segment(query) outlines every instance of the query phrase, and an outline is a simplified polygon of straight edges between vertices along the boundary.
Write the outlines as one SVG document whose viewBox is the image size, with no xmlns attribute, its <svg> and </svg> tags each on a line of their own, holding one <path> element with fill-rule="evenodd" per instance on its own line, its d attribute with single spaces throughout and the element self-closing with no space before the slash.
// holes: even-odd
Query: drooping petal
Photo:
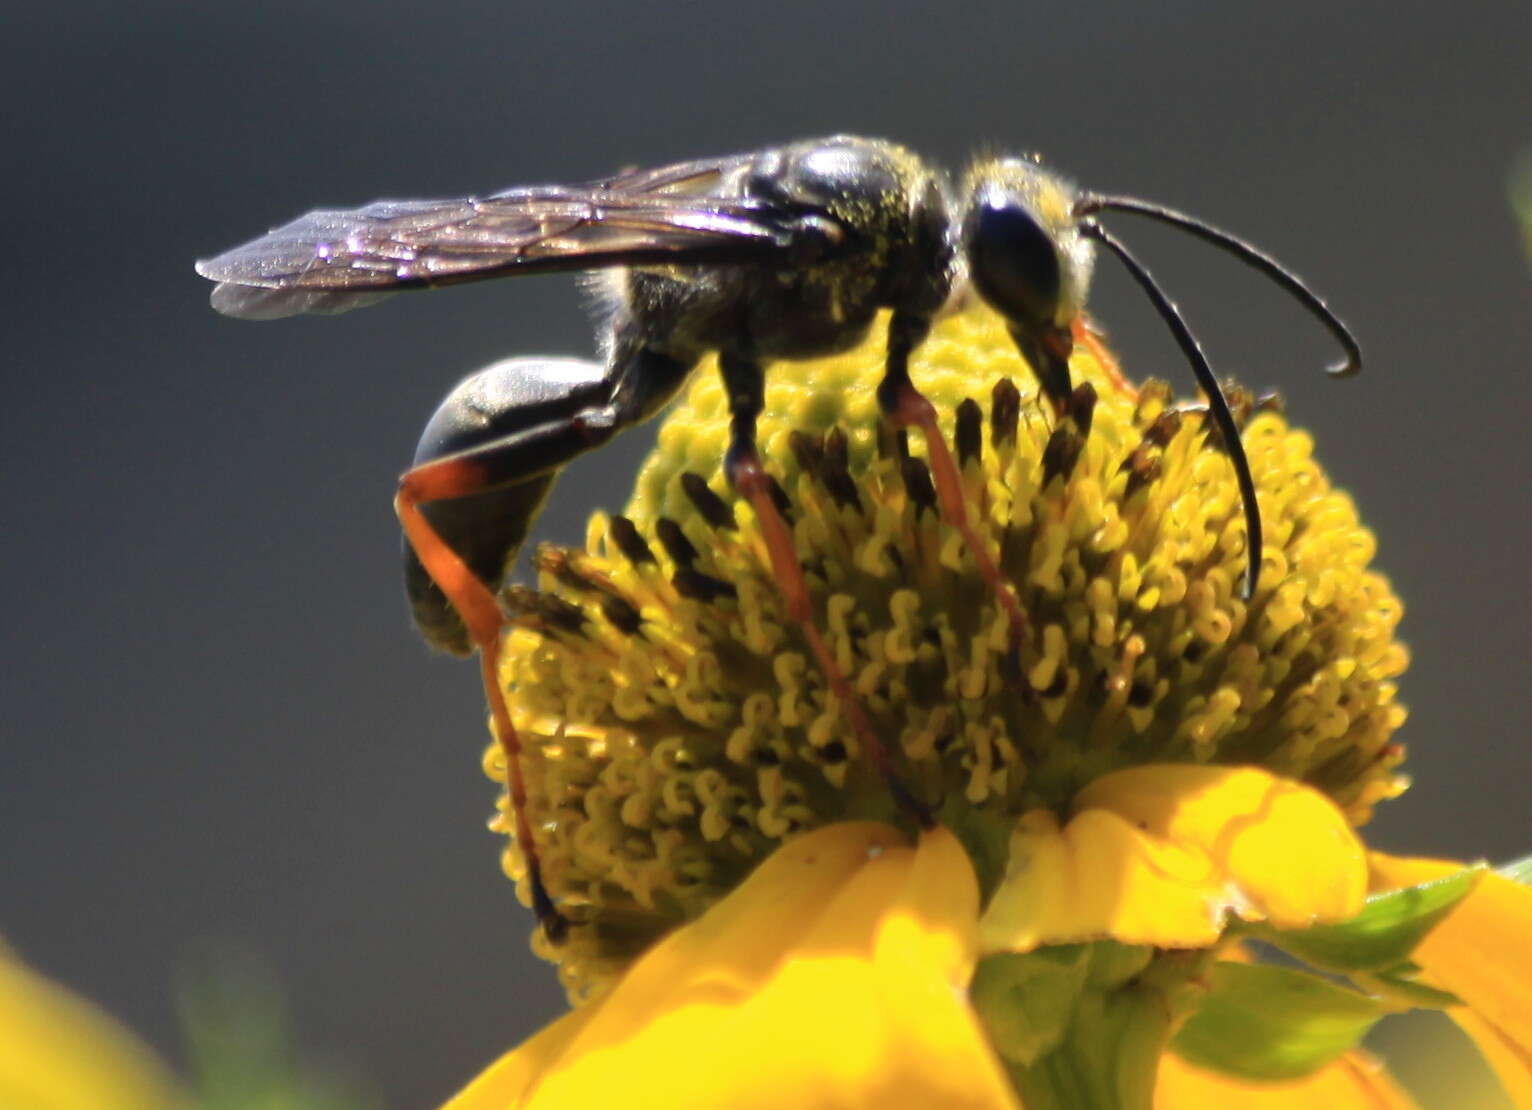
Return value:
<svg viewBox="0 0 1532 1110">
<path fill-rule="evenodd" d="M 444 1110 L 502 1110 L 517 1105 L 543 1074 L 563 1053 L 598 1009 L 593 1003 L 566 1014 L 490 1065 L 453 1098 Z"/>
<path fill-rule="evenodd" d="M 1073 816 L 1063 827 L 1045 810 L 1023 816 L 1012 838 L 1007 873 L 981 920 L 981 947 L 986 951 L 1026 951 L 1039 945 L 1109 937 L 1126 943 L 1198 948 L 1216 942 L 1229 915 L 1291 927 L 1344 918 L 1359 911 L 1367 887 L 1363 850 L 1340 811 L 1320 793 L 1257 768 L 1159 764 L 1127 769 L 1100 777 L 1078 794 Z"/>
<path fill-rule="evenodd" d="M 1467 1008 L 1453 1007 L 1447 1011 L 1474 1040 L 1518 1105 L 1532 1105 L 1532 926 L 1532 888 L 1492 872 L 1485 875 L 1471 893 L 1416 948 L 1412 957 L 1436 984 L 1461 999 Z M 1373 852 L 1370 858 L 1374 885 L 1382 890 L 1404 887 L 1455 873 L 1463 866 L 1453 861 L 1398 857 Z"/>
<path fill-rule="evenodd" d="M 585 1108 L 609 1103 L 618 1091 L 624 1108 L 858 1107 L 931 1105 L 1011 1109 L 1017 1105 L 964 994 L 976 956 L 977 884 L 962 847 L 945 829 L 927 833 L 915 849 L 890 827 L 859 822 L 828 827 L 795 840 L 768 859 L 739 889 L 696 922 L 677 931 L 641 958 L 611 992 L 502 1059 L 449 1106 L 449 1110 Z"/>
<path fill-rule="evenodd" d="M 161 1110 L 174 1104 L 170 1078 L 144 1046 L 103 1012 L 12 960 L 4 947 L 0 945 L 0 1106 L 22 1110 Z"/>
<path fill-rule="evenodd" d="M 1408 1110 L 1416 1105 L 1376 1060 L 1362 1052 L 1350 1053 L 1303 1080 L 1277 1084 L 1249 1084 L 1189 1065 L 1171 1053 L 1161 1060 L 1155 1092 L 1155 1110 L 1226 1110 L 1232 1106 L 1250 1110 L 1289 1108 L 1322 1108 L 1326 1110 Z"/>
<path fill-rule="evenodd" d="M 1518 1043 L 1491 1022 L 1469 1008 L 1454 1008 L 1448 1013 L 1458 1025 L 1473 1041 L 1515 1106 L 1524 1107 L 1532 1106 L 1532 1055 L 1524 1045 Z"/>
</svg>

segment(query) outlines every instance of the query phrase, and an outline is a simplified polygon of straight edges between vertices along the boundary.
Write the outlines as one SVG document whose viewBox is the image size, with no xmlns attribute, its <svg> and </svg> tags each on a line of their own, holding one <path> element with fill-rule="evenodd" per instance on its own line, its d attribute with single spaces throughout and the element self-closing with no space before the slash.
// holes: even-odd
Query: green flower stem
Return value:
<svg viewBox="0 0 1532 1110">
<path fill-rule="evenodd" d="M 1158 1063 L 1174 1030 L 1204 992 L 1200 980 L 1212 953 L 1156 953 L 1149 949 L 1102 942 L 1084 946 L 1062 946 L 1025 955 L 993 956 L 982 964 L 975 981 L 974 1002 L 1027 1110 L 1151 1110 Z"/>
</svg>

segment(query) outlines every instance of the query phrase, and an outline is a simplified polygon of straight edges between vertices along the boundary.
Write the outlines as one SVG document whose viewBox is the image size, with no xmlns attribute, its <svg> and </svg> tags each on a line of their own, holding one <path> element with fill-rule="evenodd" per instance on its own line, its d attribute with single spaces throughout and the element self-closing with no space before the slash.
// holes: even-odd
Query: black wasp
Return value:
<svg viewBox="0 0 1532 1110">
<path fill-rule="evenodd" d="M 426 430 L 413 467 L 401 480 L 395 505 L 409 542 L 408 587 L 421 630 L 438 647 L 479 651 L 538 917 L 552 935 L 565 924 L 543 887 L 524 805 L 518 743 L 495 677 L 504 617 L 494 595 L 560 468 L 663 407 L 704 354 L 717 352 L 732 411 L 725 477 L 757 512 L 789 614 L 802 628 L 864 749 L 910 813 L 927 815 L 908 794 L 816 629 L 806 583 L 754 441 L 766 363 L 841 352 L 862 340 L 879 310 L 890 310 L 880 406 L 894 425 L 922 430 L 943 516 L 962 532 L 1021 640 L 1026 624 L 1020 605 L 966 518 L 955 468 L 928 403 L 908 376 L 908 360 L 955 287 L 966 282 L 1001 315 L 1057 415 L 1068 413 L 1072 394 L 1068 359 L 1080 333 L 1096 244 L 1115 253 L 1147 294 L 1191 364 L 1239 481 L 1247 527 L 1246 597 L 1257 587 L 1262 534 L 1253 484 L 1234 418 L 1206 358 L 1179 313 L 1145 269 L 1096 218 L 1103 211 L 1136 213 L 1181 227 L 1262 271 L 1302 302 L 1339 339 L 1347 359 L 1330 373 L 1347 375 L 1360 369 L 1360 349 L 1341 321 L 1291 273 L 1244 241 L 1172 210 L 1133 199 L 1079 191 L 1029 158 L 979 158 L 958 185 L 899 145 L 863 137 L 837 136 L 631 172 L 586 184 L 517 188 L 478 198 L 377 202 L 357 210 L 318 210 L 196 267 L 217 284 L 211 303 L 224 314 L 255 319 L 351 309 L 400 291 L 531 272 L 601 270 L 603 364 L 551 359 L 509 359 L 465 380 L 448 396 Z"/>
</svg>

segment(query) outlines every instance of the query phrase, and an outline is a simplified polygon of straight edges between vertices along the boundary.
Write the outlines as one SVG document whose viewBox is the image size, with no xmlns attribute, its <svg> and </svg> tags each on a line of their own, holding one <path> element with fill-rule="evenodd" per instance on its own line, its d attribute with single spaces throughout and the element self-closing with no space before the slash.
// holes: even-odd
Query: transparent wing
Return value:
<svg viewBox="0 0 1532 1110">
<path fill-rule="evenodd" d="M 514 189 L 476 199 L 379 201 L 357 209 L 313 211 L 242 246 L 197 264 L 198 273 L 218 283 L 211 297 L 214 308 L 228 315 L 261 319 L 306 312 L 338 312 L 374 302 L 398 290 L 484 279 L 513 273 L 598 268 L 615 265 L 724 262 L 800 256 L 807 239 L 822 240 L 823 222 L 810 232 L 803 219 L 823 214 L 744 195 L 741 180 L 751 156 L 687 163 L 626 173 L 594 184 Z"/>
</svg>

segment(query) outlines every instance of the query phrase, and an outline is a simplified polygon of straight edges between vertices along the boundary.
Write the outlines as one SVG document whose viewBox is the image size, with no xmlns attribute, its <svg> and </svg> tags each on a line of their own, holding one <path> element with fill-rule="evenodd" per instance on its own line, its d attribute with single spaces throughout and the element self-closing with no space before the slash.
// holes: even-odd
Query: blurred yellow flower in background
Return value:
<svg viewBox="0 0 1532 1110">
<path fill-rule="evenodd" d="M 25 967 L 0 944 L 0 1106 L 8 1110 L 162 1110 L 175 1104 L 174 1087 L 168 1074 L 149 1050 L 102 1011 Z"/>
</svg>

